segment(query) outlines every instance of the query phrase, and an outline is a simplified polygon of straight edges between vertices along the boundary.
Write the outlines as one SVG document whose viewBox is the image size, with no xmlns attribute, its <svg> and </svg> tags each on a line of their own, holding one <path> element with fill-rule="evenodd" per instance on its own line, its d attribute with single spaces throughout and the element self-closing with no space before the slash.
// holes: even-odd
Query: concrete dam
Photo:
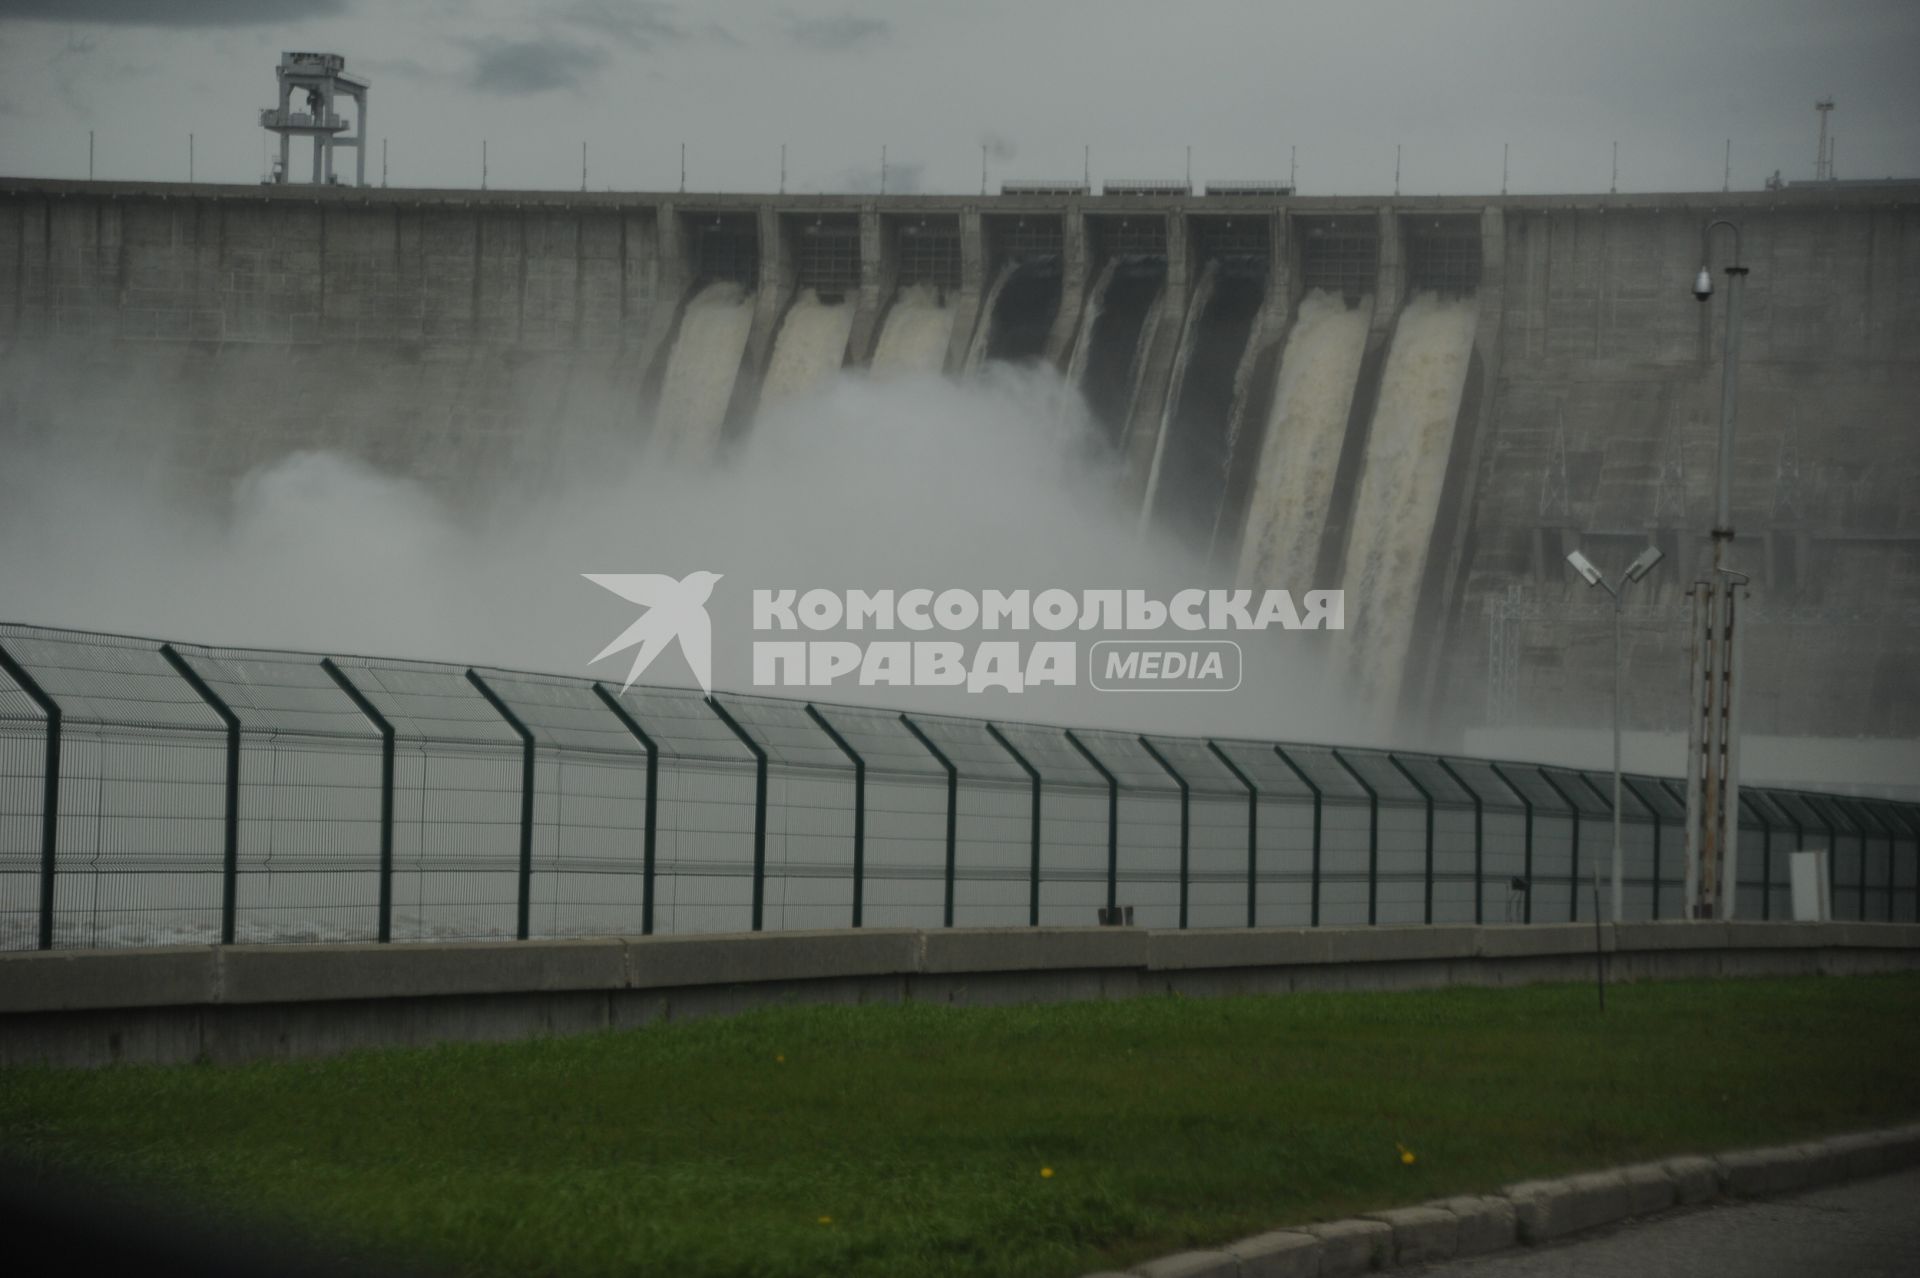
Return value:
<svg viewBox="0 0 1920 1278">
<path fill-rule="evenodd" d="M 1561 561 L 1575 545 L 1608 566 L 1653 541 L 1670 559 L 1628 611 L 1630 724 L 1670 732 L 1683 722 L 1685 589 L 1704 569 L 1714 487 L 1723 306 L 1691 297 L 1703 221 L 1728 216 L 1742 225 L 1749 276 L 1734 495 L 1737 563 L 1754 578 L 1745 709 L 1749 730 L 1793 736 L 1920 738 L 1920 186 L 1673 195 L 1353 198 L 1256 195 L 747 196 L 210 186 L 0 180 L 0 447 L 56 439 L 72 420 L 136 422 L 163 402 L 179 415 L 157 464 L 215 486 L 298 450 L 333 449 L 453 493 L 485 493 L 489 476 L 543 463 L 549 421 L 586 418 L 673 462 L 724 464 L 782 405 L 803 401 L 836 376 L 979 378 L 999 364 L 1051 370 L 1076 392 L 1144 534 L 1180 543 L 1215 584 L 1347 590 L 1343 678 L 1405 724 L 1604 723 L 1608 635 L 1601 612 Z"/>
</svg>

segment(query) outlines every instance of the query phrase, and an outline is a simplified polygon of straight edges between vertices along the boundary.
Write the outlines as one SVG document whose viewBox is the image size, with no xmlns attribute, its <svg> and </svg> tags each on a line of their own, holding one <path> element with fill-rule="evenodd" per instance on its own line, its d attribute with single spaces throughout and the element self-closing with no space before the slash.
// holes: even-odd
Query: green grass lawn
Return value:
<svg viewBox="0 0 1920 1278">
<path fill-rule="evenodd" d="M 1601 1016 L 1589 986 L 959 1009 L 931 1006 L 775 1009 L 731 1019 L 564 1040 L 367 1053 L 313 1063 L 0 1072 L 0 1132 L 14 1153 L 178 1190 L 221 1211 L 392 1249 L 474 1274 L 875 1275 L 1070 1275 L 1283 1225 L 1655 1156 L 1779 1141 L 1920 1118 L 1920 976 L 1618 985 Z"/>
</svg>

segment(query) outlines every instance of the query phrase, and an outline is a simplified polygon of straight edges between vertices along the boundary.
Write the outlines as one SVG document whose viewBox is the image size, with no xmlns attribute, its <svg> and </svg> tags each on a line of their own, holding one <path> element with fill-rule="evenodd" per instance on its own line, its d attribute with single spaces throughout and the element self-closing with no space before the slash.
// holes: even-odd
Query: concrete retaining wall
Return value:
<svg viewBox="0 0 1920 1278">
<path fill-rule="evenodd" d="M 1592 980 L 1596 932 L 1586 925 L 1169 931 L 1087 928 L 828 931 L 457 944 L 188 947 L 161 949 L 0 954 L 0 1065 L 39 1063 L 70 1065 L 319 1056 L 362 1048 L 589 1032 L 743 1011 L 772 1004 L 922 1001 L 987 1005 L 1166 995 L 1200 996 Z M 1611 980 L 1634 980 L 1868 973 L 1920 970 L 1920 925 L 1766 923 L 1622 925 L 1600 929 Z"/>
</svg>

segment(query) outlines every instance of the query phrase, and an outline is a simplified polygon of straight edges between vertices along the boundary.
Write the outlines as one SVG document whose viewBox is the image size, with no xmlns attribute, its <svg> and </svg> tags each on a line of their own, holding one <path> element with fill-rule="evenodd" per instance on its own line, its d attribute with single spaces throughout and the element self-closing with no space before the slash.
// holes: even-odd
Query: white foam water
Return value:
<svg viewBox="0 0 1920 1278">
<path fill-rule="evenodd" d="M 1088 297 L 1081 316 L 1067 370 L 1067 382 L 1075 388 L 1084 388 L 1087 363 L 1091 354 L 1093 332 L 1105 305 L 1106 297 L 1119 264 L 1118 258 L 1108 260 L 1100 272 Z"/>
<path fill-rule="evenodd" d="M 1478 305 L 1476 298 L 1445 299 L 1424 291 L 1409 301 L 1399 317 L 1382 379 L 1348 536 L 1344 574 L 1346 630 L 1340 645 L 1350 690 L 1363 693 L 1377 714 L 1390 717 L 1397 704 L 1409 654 L 1416 611 L 1477 327 Z"/>
<path fill-rule="evenodd" d="M 1006 262 L 1001 268 L 983 297 L 978 320 L 964 363 L 967 372 L 977 371 L 985 363 L 995 312 L 1002 292 L 1017 270 L 1017 262 Z"/>
<path fill-rule="evenodd" d="M 753 309 L 751 296 L 736 282 L 714 282 L 704 287 L 687 305 L 668 364 L 654 426 L 654 446 L 671 462 L 699 463 L 711 459 L 718 450 L 719 438 L 752 325 Z"/>
<path fill-rule="evenodd" d="M 1240 552 L 1238 580 L 1245 585 L 1301 591 L 1331 585 L 1313 580 L 1352 404 L 1364 356 L 1373 307 L 1370 296 L 1350 308 L 1339 294 L 1315 289 L 1302 300 L 1282 358 Z"/>
<path fill-rule="evenodd" d="M 928 283 L 902 286 L 889 309 L 869 368 L 876 378 L 937 374 L 944 370 L 955 322 L 955 310 L 939 288 Z"/>
<path fill-rule="evenodd" d="M 781 326 L 759 399 L 763 406 L 777 404 L 812 393 L 842 368 L 854 316 L 854 306 L 845 302 L 831 303 L 822 301 L 813 289 L 804 289 L 793 302 Z"/>
<path fill-rule="evenodd" d="M 1152 457 L 1139 515 L 1139 530 L 1144 535 L 1154 527 L 1154 512 L 1165 454 L 1179 405 L 1188 365 L 1191 359 L 1202 319 L 1211 300 L 1218 278 L 1218 262 L 1209 260 L 1194 286 L 1161 417 L 1155 450 Z"/>
</svg>

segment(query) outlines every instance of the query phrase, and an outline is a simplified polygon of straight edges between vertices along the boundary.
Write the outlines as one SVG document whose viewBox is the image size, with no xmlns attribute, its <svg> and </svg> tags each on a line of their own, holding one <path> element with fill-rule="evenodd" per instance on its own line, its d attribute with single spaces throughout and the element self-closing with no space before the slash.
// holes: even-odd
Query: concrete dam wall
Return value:
<svg viewBox="0 0 1920 1278">
<path fill-rule="evenodd" d="M 1380 199 L 1132 196 L 789 197 L 267 188 L 0 180 L 0 447 L 56 441 L 78 421 L 124 423 L 118 446 L 210 490 L 299 449 L 331 449 L 479 502 L 497 477 L 547 467 L 581 422 L 678 461 L 723 462 L 777 406 L 814 394 L 834 375 L 969 377 L 998 362 L 1056 369 L 1080 394 L 1144 528 L 1189 547 L 1219 584 L 1348 590 L 1347 676 L 1377 712 L 1460 725 L 1599 720 L 1606 697 L 1605 615 L 1561 563 L 1576 544 L 1611 570 L 1651 539 L 1671 556 L 1629 611 L 1631 721 L 1644 728 L 1680 727 L 1684 590 L 1701 570 L 1712 513 L 1724 298 L 1702 307 L 1688 293 L 1708 217 L 1741 222 L 1748 278 L 1734 500 L 1737 563 L 1754 576 L 1746 724 L 1775 734 L 1920 737 L 1920 433 L 1920 186 L 1703 195 Z"/>
</svg>

